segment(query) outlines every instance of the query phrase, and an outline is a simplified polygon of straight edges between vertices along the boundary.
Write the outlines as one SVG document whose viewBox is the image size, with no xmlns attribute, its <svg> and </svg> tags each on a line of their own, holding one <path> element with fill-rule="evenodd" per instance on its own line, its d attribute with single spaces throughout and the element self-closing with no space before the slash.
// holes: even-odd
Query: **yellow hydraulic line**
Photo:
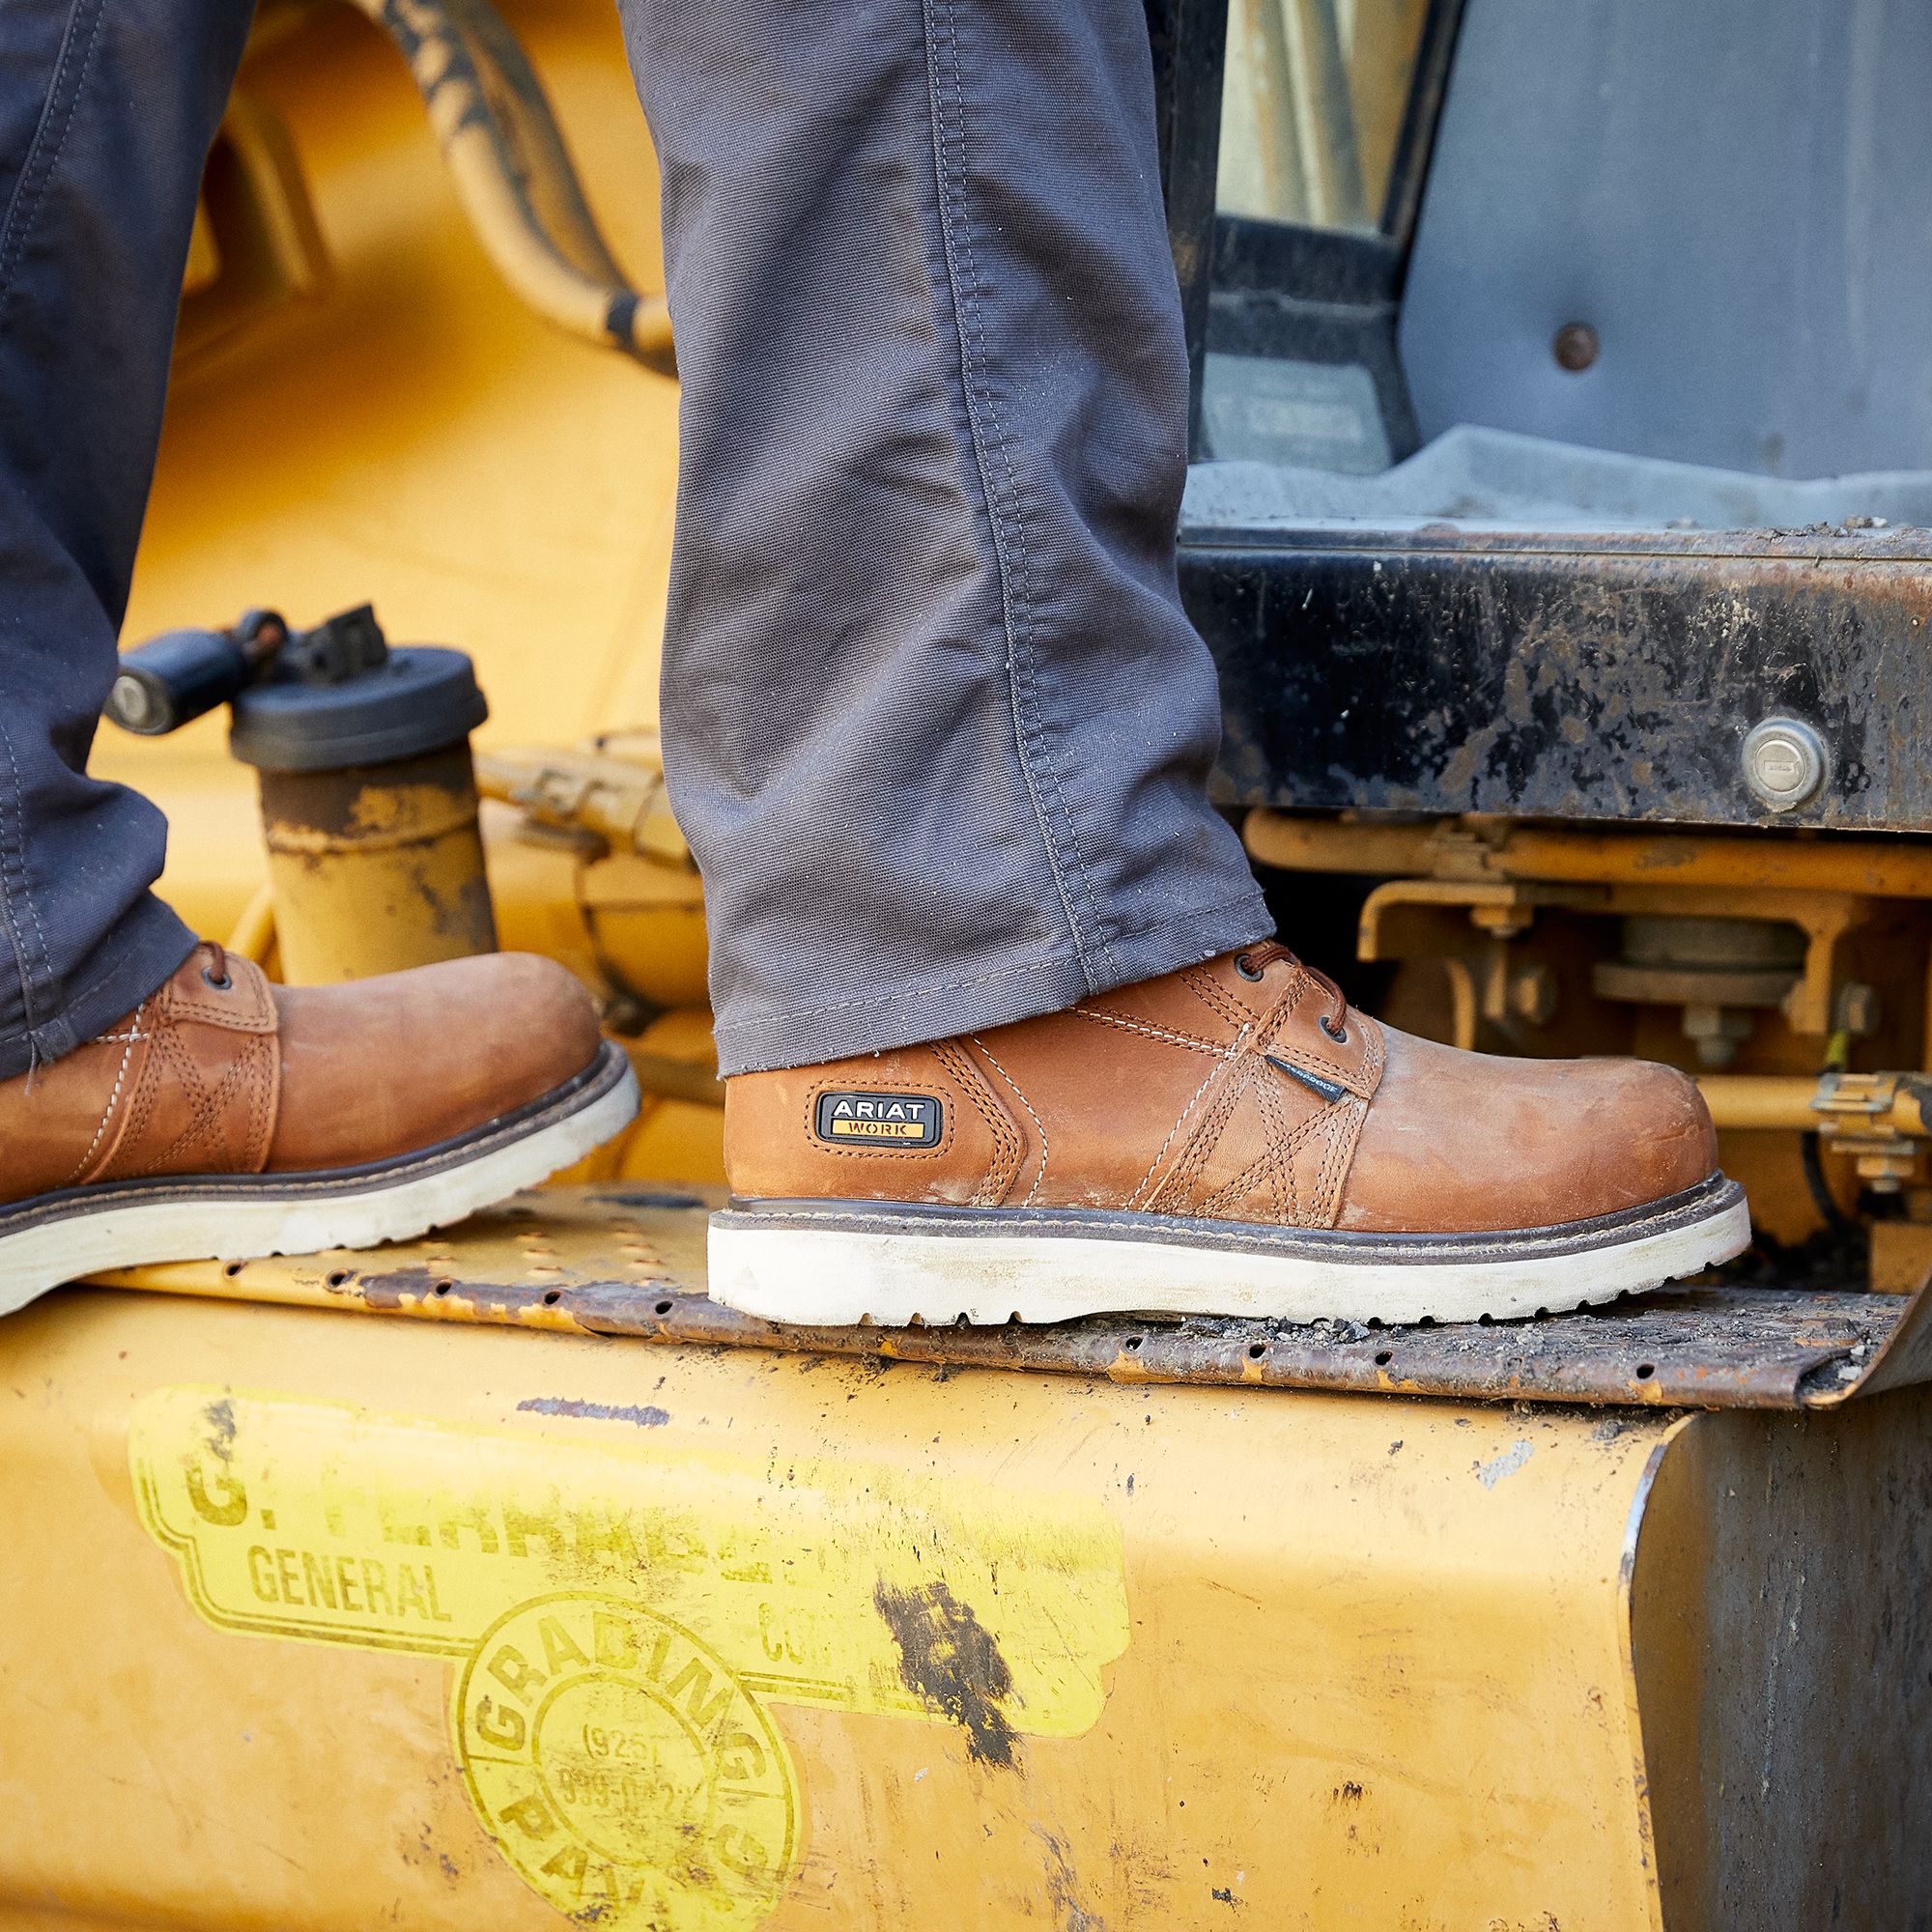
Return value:
<svg viewBox="0 0 1932 1932">
<path fill-rule="evenodd" d="M 486 0 L 353 0 L 353 4 L 387 32 L 407 58 L 466 213 L 500 275 L 532 309 L 570 333 L 624 352 L 669 373 L 672 352 L 669 312 L 662 297 L 643 297 L 627 284 L 595 224 L 541 85 L 510 30 Z"/>
<path fill-rule="evenodd" d="M 1429 877 L 1447 860 L 1459 875 L 1529 881 L 1678 887 L 1807 890 L 1903 898 L 1932 898 L 1932 843 L 1872 838 L 1807 839 L 1690 831 L 1600 833 L 1512 825 L 1491 843 L 1466 822 L 1450 819 L 1426 824 L 1397 825 L 1288 815 L 1258 808 L 1243 822 L 1246 847 L 1261 863 L 1285 869 Z"/>
<path fill-rule="evenodd" d="M 1817 1128 L 1820 1119 L 1810 1106 L 1819 1087 L 1816 1078 L 1802 1076 L 1706 1075 L 1696 1082 L 1719 1128 L 1807 1131 Z"/>
<path fill-rule="evenodd" d="M 1713 1074 L 1700 1077 L 1696 1083 L 1719 1128 L 1807 1131 L 1819 1129 L 1825 1117 L 1813 1104 L 1820 1094 L 1820 1080 L 1810 1076 L 1741 1075 Z M 1886 1111 L 1860 1119 L 1861 1132 L 1922 1137 L 1928 1128 L 1917 1098 L 1902 1087 Z"/>
</svg>

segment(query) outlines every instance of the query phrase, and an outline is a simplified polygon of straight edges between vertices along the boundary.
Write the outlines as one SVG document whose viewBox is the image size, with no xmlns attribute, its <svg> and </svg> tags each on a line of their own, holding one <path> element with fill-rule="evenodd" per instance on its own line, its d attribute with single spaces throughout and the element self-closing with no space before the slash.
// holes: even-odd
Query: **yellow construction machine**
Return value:
<svg viewBox="0 0 1932 1932">
<path fill-rule="evenodd" d="M 174 828 L 162 891 L 191 923 L 292 980 L 333 980 L 500 943 L 558 957 L 592 986 L 647 1095 L 637 1126 L 551 1187 L 418 1242 L 362 1254 L 158 1267 L 62 1292 L 0 1325 L 0 1448 L 12 1546 L 0 1575 L 0 1932 L 159 1927 L 300 1932 L 1004 1927 L 1530 1932 L 1909 1926 L 1932 1922 L 1932 477 L 1924 203 L 1932 19 L 1904 5 L 1728 0 L 1148 0 L 1170 215 L 1196 380 L 1181 585 L 1221 664 L 1229 731 L 1217 781 L 1294 944 L 1403 1026 L 1496 1052 L 1642 1052 L 1698 1074 L 1760 1233 L 1724 1278 L 1607 1311 L 1462 1330 L 1106 1319 L 1038 1329 L 779 1331 L 704 1298 L 704 1222 L 724 1181 L 698 877 L 665 800 L 653 725 L 675 480 L 676 384 L 657 252 L 655 166 L 607 0 L 267 0 L 206 178 L 122 680 L 94 764 L 158 799 Z M 449 698 L 445 742 L 403 759 L 286 756 L 286 741 L 384 667 Z"/>
</svg>

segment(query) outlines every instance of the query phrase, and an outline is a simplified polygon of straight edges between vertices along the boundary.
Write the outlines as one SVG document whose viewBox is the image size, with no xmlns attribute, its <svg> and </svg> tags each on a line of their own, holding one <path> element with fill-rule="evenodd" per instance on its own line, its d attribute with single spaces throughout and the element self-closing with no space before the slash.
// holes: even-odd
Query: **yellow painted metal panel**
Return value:
<svg viewBox="0 0 1932 1932">
<path fill-rule="evenodd" d="M 183 1927 L 545 1926 L 560 1906 L 609 1926 L 1227 1925 L 1231 1909 L 1260 1925 L 1646 1927 L 1656 1921 L 1626 1674 L 1619 1567 L 1644 1467 L 1668 1422 L 854 1364 L 743 1350 L 648 1349 L 594 1339 L 95 1291 L 62 1295 L 0 1327 L 0 1451 L 14 1476 L 16 1560 L 0 1575 L 0 1704 L 11 1803 L 0 1810 L 0 1903 Z M 715 1855 L 688 1858 L 625 1804 L 617 1748 L 638 1753 L 646 1791 Z"/>
</svg>

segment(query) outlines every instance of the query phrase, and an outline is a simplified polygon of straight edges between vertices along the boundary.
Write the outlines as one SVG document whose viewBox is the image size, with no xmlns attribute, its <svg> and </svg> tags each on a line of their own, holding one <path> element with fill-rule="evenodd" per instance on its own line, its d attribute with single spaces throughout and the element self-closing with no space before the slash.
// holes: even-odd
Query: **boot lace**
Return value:
<svg viewBox="0 0 1932 1932">
<path fill-rule="evenodd" d="M 1277 941 L 1270 940 L 1242 951 L 1235 956 L 1235 969 L 1244 979 L 1257 983 L 1264 979 L 1268 965 L 1285 963 L 1305 973 L 1325 990 L 1328 997 L 1327 1008 L 1317 1021 L 1322 1033 L 1338 1045 L 1348 1042 L 1349 1003 L 1340 986 L 1324 973 L 1308 965 Z"/>
</svg>

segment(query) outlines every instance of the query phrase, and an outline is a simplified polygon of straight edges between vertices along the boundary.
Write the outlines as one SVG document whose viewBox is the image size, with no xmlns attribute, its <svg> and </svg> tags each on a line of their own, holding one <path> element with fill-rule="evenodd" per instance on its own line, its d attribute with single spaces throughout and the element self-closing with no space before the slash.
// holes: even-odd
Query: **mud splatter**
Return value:
<svg viewBox="0 0 1932 1932">
<path fill-rule="evenodd" d="M 656 1405 L 631 1406 L 611 1406 L 582 1400 L 546 1397 L 526 1399 L 518 1404 L 519 1411 L 578 1418 L 621 1421 L 640 1427 L 659 1427 L 669 1423 L 668 1411 Z"/>
<path fill-rule="evenodd" d="M 1036 1823 L 1032 1831 L 1044 1846 L 1050 1861 L 1044 1876 L 1058 1932 L 1106 1932 L 1105 1918 L 1089 1910 L 1083 1901 L 1077 1873 L 1066 1841 Z"/>
<path fill-rule="evenodd" d="M 898 1590 L 881 1580 L 875 1588 L 873 1602 L 899 1650 L 901 1680 L 931 1708 L 961 1725 L 967 1734 L 970 1758 L 1002 1768 L 1013 1765 L 1012 1728 L 1000 1704 L 1012 1695 L 1012 1675 L 995 1641 L 969 1605 L 958 1601 L 942 1579 L 916 1589 Z"/>
<path fill-rule="evenodd" d="M 1474 1465 L 1479 1481 L 1486 1490 L 1493 1489 L 1499 1482 L 1522 1468 L 1533 1453 L 1533 1444 L 1525 1438 L 1517 1438 L 1510 1447 L 1488 1462 Z"/>
</svg>

